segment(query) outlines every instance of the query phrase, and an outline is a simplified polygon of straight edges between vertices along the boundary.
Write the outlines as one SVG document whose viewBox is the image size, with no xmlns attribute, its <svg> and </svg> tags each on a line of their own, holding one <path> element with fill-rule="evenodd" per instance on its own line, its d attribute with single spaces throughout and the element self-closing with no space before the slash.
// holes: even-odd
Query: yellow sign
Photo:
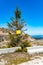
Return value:
<svg viewBox="0 0 43 65">
<path fill-rule="evenodd" d="M 16 34 L 21 34 L 21 30 L 16 30 Z"/>
</svg>

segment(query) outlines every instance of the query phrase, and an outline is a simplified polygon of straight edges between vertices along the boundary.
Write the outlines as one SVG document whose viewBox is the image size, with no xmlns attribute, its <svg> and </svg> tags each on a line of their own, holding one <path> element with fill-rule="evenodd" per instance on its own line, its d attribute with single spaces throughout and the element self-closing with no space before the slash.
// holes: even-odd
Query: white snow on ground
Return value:
<svg viewBox="0 0 43 65">
<path fill-rule="evenodd" d="M 2 60 L 1 58 L 0 65 L 4 65 L 8 62 L 6 61 L 3 59 Z"/>
<path fill-rule="evenodd" d="M 14 47 L 12 48 L 8 48 L 0 49 L 0 54 L 11 53 L 15 51 L 19 48 L 22 48 L 20 47 Z"/>
<path fill-rule="evenodd" d="M 43 46 L 35 46 L 33 47 L 27 47 L 27 52 L 30 54 L 41 53 L 43 53 Z"/>
<path fill-rule="evenodd" d="M 23 63 L 18 65 L 43 65 L 43 57 L 40 57 L 40 58 L 28 61 L 29 62 L 25 62 Z"/>
</svg>

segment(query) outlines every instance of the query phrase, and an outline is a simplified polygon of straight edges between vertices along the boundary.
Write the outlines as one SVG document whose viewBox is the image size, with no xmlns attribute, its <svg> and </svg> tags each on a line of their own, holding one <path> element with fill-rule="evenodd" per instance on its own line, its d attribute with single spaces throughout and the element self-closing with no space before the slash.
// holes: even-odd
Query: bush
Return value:
<svg viewBox="0 0 43 65">
<path fill-rule="evenodd" d="M 7 42 L 6 45 L 7 48 L 10 48 L 9 42 Z"/>
<path fill-rule="evenodd" d="M 6 45 L 7 48 L 11 48 L 16 46 L 13 46 L 13 44 L 9 42 L 7 42 Z"/>
<path fill-rule="evenodd" d="M 1 48 L 6 48 L 6 46 L 2 46 Z"/>
<path fill-rule="evenodd" d="M 18 48 L 15 52 L 22 52 L 22 49 Z"/>
<path fill-rule="evenodd" d="M 20 44 L 22 45 L 20 45 L 22 49 L 26 47 L 30 47 L 31 45 L 29 41 L 27 40 L 26 40 L 22 43 Z"/>
<path fill-rule="evenodd" d="M 29 41 L 27 40 L 24 41 L 24 46 L 26 47 L 30 47 L 31 45 Z"/>
<path fill-rule="evenodd" d="M 27 52 L 27 48 L 23 48 L 23 51 L 26 52 Z"/>
<path fill-rule="evenodd" d="M 15 52 L 27 52 L 27 49 L 25 48 L 21 49 L 23 48 L 20 49 L 19 47 Z"/>
</svg>

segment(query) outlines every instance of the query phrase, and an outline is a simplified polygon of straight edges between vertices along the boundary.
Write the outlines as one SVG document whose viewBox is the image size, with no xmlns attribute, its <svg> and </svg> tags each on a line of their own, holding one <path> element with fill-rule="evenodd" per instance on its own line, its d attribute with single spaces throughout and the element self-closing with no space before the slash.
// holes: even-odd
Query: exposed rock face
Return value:
<svg viewBox="0 0 43 65">
<path fill-rule="evenodd" d="M 36 40 L 29 35 L 28 38 L 29 39 L 27 40 L 34 41 Z"/>
<path fill-rule="evenodd" d="M 7 41 L 8 41 L 8 32 L 9 30 L 4 28 L 0 28 L 0 47 L 5 46 Z"/>
</svg>

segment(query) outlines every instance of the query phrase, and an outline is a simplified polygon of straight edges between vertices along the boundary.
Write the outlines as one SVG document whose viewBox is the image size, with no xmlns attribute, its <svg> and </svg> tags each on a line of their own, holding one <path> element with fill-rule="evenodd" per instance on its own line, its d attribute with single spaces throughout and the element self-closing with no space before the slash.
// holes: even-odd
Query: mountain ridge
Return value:
<svg viewBox="0 0 43 65">
<path fill-rule="evenodd" d="M 43 39 L 43 35 L 33 35 L 32 37 L 36 39 Z"/>
</svg>

